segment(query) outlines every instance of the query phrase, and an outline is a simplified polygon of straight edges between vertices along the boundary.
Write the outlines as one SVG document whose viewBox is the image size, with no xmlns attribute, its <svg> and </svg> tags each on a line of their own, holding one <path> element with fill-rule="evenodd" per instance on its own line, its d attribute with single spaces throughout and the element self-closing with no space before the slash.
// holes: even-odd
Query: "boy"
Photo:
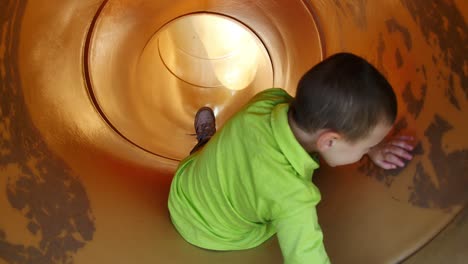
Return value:
<svg viewBox="0 0 468 264">
<path fill-rule="evenodd" d="M 391 86 L 383 76 L 364 59 L 348 53 L 339 53 L 326 59 L 307 72 L 299 82 L 295 99 L 280 89 L 269 89 L 258 94 L 234 116 L 215 134 L 215 119 L 212 109 L 205 107 L 199 110 L 195 119 L 195 126 L 198 142 L 191 155 L 181 163 L 172 182 L 168 205 L 173 223 L 180 234 L 190 243 L 200 247 L 215 250 L 238 250 L 256 247 L 276 233 L 285 263 L 330 263 L 323 245 L 323 236 L 317 220 L 315 207 L 320 200 L 320 192 L 311 180 L 313 171 L 319 167 L 317 154 L 331 167 L 357 162 L 366 152 L 376 164 L 386 169 L 404 166 L 403 160 L 411 160 L 409 137 L 400 137 L 386 144 L 379 144 L 390 130 L 397 114 L 397 101 Z"/>
</svg>

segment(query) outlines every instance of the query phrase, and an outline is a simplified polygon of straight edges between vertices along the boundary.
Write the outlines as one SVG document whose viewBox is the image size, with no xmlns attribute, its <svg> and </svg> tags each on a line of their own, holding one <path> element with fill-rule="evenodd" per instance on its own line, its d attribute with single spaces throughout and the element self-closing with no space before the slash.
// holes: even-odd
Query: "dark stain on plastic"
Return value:
<svg viewBox="0 0 468 264">
<path fill-rule="evenodd" d="M 403 60 L 400 50 L 397 48 L 395 52 L 395 57 L 397 68 L 401 68 L 403 65 Z"/>
<path fill-rule="evenodd" d="M 377 60 L 376 65 L 375 65 L 378 70 L 388 77 L 388 74 L 386 73 L 383 61 L 383 55 L 385 51 L 386 47 L 382 32 L 379 33 L 377 52 Z"/>
<path fill-rule="evenodd" d="M 453 75 L 450 75 L 448 81 L 448 87 L 445 93 L 446 93 L 446 95 L 449 99 L 450 103 L 456 108 L 461 111 L 461 108 L 458 100 L 455 94 L 455 88 L 454 84 Z"/>
<path fill-rule="evenodd" d="M 422 84 L 419 90 L 421 95 L 417 98 L 411 88 L 411 84 L 409 81 L 406 85 L 404 91 L 403 89 L 402 97 L 407 106 L 407 111 L 416 119 L 417 119 L 424 105 L 425 99 L 426 99 L 427 89 L 427 85 L 426 83 Z"/>
<path fill-rule="evenodd" d="M 465 204 L 468 200 L 468 177 L 465 175 L 468 170 L 468 149 L 457 150 L 447 154 L 442 147 L 443 139 L 444 134 L 453 128 L 448 122 L 439 115 L 435 115 L 433 121 L 425 131 L 425 135 L 430 142 L 431 146 L 428 155 L 435 171 L 436 183 L 428 174 L 421 163 L 418 163 L 416 173 L 413 179 L 413 185 L 411 195 L 409 201 L 412 203 L 422 207 L 432 207 L 447 208 L 456 205 Z"/>
<path fill-rule="evenodd" d="M 0 258 L 9 263 L 72 263 L 73 255 L 88 242 L 92 240 L 95 230 L 95 225 L 88 196 L 80 180 L 72 174 L 65 164 L 51 152 L 32 123 L 25 104 L 21 90 L 17 64 L 20 27 L 23 13 L 27 2 L 10 0 L 1 2 L 0 15 L 0 30 L 1 42 L 5 49 L 0 49 L 0 70 L 4 72 L 0 77 L 1 104 L 0 109 L 0 169 L 5 172 L 1 177 L 7 177 L 6 185 L 0 186 L 0 193 L 6 196 L 11 207 L 17 210 L 19 215 L 23 215 L 27 220 L 28 224 L 24 228 L 29 231 L 30 235 L 40 238 L 38 247 L 9 242 L 8 231 L 0 225 Z"/>
<path fill-rule="evenodd" d="M 401 33 L 402 36 L 404 41 L 405 46 L 409 52 L 412 48 L 412 42 L 411 35 L 408 29 L 397 22 L 396 19 L 392 18 L 386 21 L 387 30 L 391 33 L 397 32 Z"/>
<path fill-rule="evenodd" d="M 419 27 L 426 41 L 430 45 L 440 47 L 441 52 L 438 59 L 433 56 L 434 63 L 441 61 L 446 63 L 451 70 L 450 76 L 457 75 L 460 79 L 460 87 L 465 95 L 465 99 L 468 99 L 468 79 L 466 70 L 468 49 L 468 33 L 468 27 L 465 19 L 453 0 L 436 0 L 432 1 L 420 0 L 401 0 L 402 4 L 408 9 L 409 13 L 415 22 Z M 453 89 L 446 94 L 450 97 L 454 94 L 454 88 L 449 86 L 447 89 Z M 453 105 L 458 108 L 454 100 L 449 100 Z"/>
<path fill-rule="evenodd" d="M 418 72 L 422 72 L 423 76 L 425 81 L 427 81 L 427 75 L 426 68 L 423 64 L 421 67 L 422 68 L 418 68 L 417 67 L 416 72 L 420 73 Z"/>
</svg>

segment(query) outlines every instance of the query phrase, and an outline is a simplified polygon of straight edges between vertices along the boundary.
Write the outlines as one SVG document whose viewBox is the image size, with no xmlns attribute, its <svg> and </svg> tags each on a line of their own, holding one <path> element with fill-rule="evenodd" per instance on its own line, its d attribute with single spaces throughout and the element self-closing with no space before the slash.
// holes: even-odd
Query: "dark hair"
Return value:
<svg viewBox="0 0 468 264">
<path fill-rule="evenodd" d="M 297 89 L 296 96 L 290 106 L 292 117 L 299 127 L 309 132 L 314 132 L 323 128 L 331 129 L 344 135 L 347 140 L 354 141 L 365 137 L 380 122 L 384 121 L 390 125 L 394 123 L 397 113 L 397 102 L 395 94 L 391 86 L 382 74 L 374 67 L 364 59 L 349 53 L 339 53 L 329 57 L 310 69 L 300 80 Z"/>
</svg>

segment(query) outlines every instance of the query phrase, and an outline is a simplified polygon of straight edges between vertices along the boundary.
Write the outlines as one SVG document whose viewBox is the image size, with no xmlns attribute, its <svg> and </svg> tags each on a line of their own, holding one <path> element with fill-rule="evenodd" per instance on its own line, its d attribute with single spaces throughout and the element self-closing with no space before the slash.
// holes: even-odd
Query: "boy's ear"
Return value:
<svg viewBox="0 0 468 264">
<path fill-rule="evenodd" d="M 341 135 L 340 134 L 330 130 L 327 130 L 320 134 L 317 140 L 317 149 L 321 152 L 323 152 L 331 148 L 335 145 L 336 141 L 341 138 Z"/>
</svg>

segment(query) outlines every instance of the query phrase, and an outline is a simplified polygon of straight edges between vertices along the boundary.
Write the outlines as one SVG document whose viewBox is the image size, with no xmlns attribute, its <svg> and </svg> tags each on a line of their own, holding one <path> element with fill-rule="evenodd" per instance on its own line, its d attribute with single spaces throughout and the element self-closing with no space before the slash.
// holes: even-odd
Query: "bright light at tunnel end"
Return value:
<svg viewBox="0 0 468 264">
<path fill-rule="evenodd" d="M 204 13 L 200 14 L 190 14 L 177 19 L 169 23 L 158 33 L 158 40 L 159 52 L 161 59 L 169 71 L 179 79 L 196 86 L 206 88 L 214 88 L 221 87 L 236 91 L 248 88 L 257 76 L 258 70 L 262 63 L 262 55 L 267 54 L 265 47 L 255 34 L 239 22 L 225 16 L 213 14 Z M 268 64 L 272 62 L 267 58 Z"/>
</svg>

